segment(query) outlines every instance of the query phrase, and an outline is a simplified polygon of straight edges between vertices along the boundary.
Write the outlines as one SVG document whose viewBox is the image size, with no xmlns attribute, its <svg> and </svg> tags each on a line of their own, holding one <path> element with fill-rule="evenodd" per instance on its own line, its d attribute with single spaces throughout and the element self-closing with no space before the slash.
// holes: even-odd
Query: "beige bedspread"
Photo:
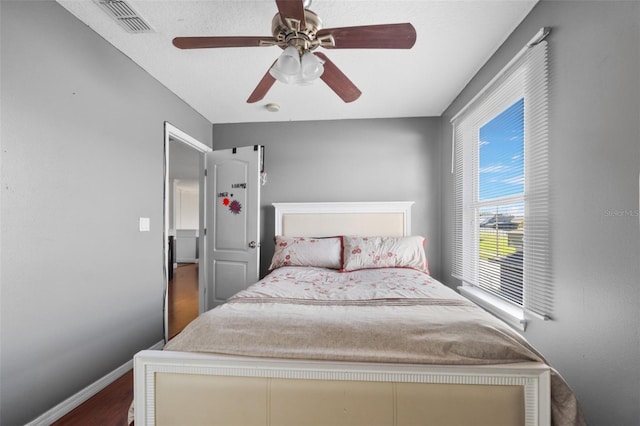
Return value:
<svg viewBox="0 0 640 426">
<path fill-rule="evenodd" d="M 511 328 L 452 290 L 423 273 L 407 269 L 391 269 L 365 270 L 345 273 L 319 268 L 284 267 L 275 271 L 261 281 L 230 299 L 227 303 L 201 315 L 164 348 L 168 350 L 284 358 L 376 362 L 475 365 L 536 361 L 545 362 L 542 356 Z M 555 425 L 585 424 L 574 394 L 558 373 L 552 370 L 552 418 Z"/>
</svg>

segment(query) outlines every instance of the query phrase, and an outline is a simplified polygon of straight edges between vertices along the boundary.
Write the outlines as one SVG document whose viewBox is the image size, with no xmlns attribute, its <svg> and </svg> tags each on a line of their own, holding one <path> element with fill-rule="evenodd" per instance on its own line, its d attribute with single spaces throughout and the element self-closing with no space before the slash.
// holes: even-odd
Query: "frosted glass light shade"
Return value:
<svg viewBox="0 0 640 426">
<path fill-rule="evenodd" d="M 300 56 L 297 50 L 293 46 L 287 47 L 279 58 L 276 64 L 277 68 L 283 73 L 287 75 L 294 75 L 298 73 L 300 69 L 301 65 L 300 60 Z"/>
<path fill-rule="evenodd" d="M 294 83 L 294 79 L 297 78 L 297 74 L 295 75 L 289 75 L 285 74 L 277 68 L 277 65 L 274 65 L 269 71 L 270 74 L 277 80 L 281 82 L 286 84 L 290 84 Z"/>
<path fill-rule="evenodd" d="M 283 83 L 288 84 L 309 85 L 324 73 L 323 61 L 309 51 L 305 52 L 301 58 L 299 52 L 294 47 L 289 46 L 283 52 L 269 72 L 275 79 Z"/>
<path fill-rule="evenodd" d="M 311 52 L 307 51 L 301 58 L 301 76 L 303 81 L 309 82 L 314 80 L 321 76 L 324 71 L 324 68 L 321 60 Z"/>
</svg>

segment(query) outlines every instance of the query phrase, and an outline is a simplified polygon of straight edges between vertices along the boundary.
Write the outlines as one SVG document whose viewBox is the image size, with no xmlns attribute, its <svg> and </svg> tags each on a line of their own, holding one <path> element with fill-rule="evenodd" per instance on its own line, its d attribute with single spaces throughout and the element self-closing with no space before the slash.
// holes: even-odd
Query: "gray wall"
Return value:
<svg viewBox="0 0 640 426">
<path fill-rule="evenodd" d="M 443 146 L 447 146 L 451 138 L 450 118 L 475 95 L 542 26 L 554 27 L 549 40 L 551 59 L 550 148 L 553 203 L 552 236 L 552 257 L 555 280 L 555 319 L 547 322 L 533 320 L 525 335 L 564 376 L 576 392 L 590 425 L 636 425 L 640 423 L 640 252 L 638 183 L 640 164 L 640 2 L 544 1 L 538 5 L 454 102 L 443 116 Z M 453 195 L 452 177 L 447 168 L 443 168 L 443 228 L 452 227 Z M 452 242 L 450 234 L 443 232 L 442 257 L 443 277 L 450 277 Z M 442 164 L 451 164 L 450 148 L 442 148 Z M 455 285 L 453 278 L 446 278 L 450 284 Z"/>
<path fill-rule="evenodd" d="M 53 1 L 1 1 L 1 86 L 2 90 L 1 163 L 1 304 L 0 425 L 25 424 L 131 359 L 133 354 L 163 339 L 162 217 L 163 213 L 163 121 L 168 121 L 210 146 L 212 125 L 82 23 Z M 151 233 L 138 233 L 139 216 L 151 218 Z"/>
<path fill-rule="evenodd" d="M 440 207 L 440 120 L 436 118 L 407 118 L 402 119 L 351 120 L 332 121 L 235 124 L 214 125 L 213 137 L 214 149 L 260 144 L 265 146 L 265 169 L 268 175 L 268 184 L 262 188 L 262 273 L 266 270 L 273 254 L 274 217 L 271 202 L 333 201 L 394 201 L 411 200 L 415 201 L 412 211 L 412 233 L 428 237 L 427 252 L 433 276 L 438 277 L 440 273 Z"/>
</svg>

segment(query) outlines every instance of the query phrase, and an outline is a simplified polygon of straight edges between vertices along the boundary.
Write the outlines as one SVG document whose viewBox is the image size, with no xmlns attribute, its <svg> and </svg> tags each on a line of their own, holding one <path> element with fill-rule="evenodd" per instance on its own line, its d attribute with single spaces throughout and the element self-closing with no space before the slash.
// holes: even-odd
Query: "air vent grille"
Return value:
<svg viewBox="0 0 640 426">
<path fill-rule="evenodd" d="M 146 33 L 153 32 L 153 30 L 149 24 L 127 3 L 121 0 L 94 0 L 94 2 L 100 6 L 104 10 L 122 27 L 128 32 L 133 33 Z"/>
</svg>

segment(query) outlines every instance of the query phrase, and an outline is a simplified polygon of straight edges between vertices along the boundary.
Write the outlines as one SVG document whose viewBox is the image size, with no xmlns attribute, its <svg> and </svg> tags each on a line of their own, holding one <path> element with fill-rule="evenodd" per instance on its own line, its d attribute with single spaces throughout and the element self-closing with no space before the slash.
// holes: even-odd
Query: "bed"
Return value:
<svg viewBox="0 0 640 426">
<path fill-rule="evenodd" d="M 134 357 L 135 425 L 190 425 L 209 424 L 232 425 L 539 425 L 584 423 L 573 394 L 564 381 L 519 334 L 454 291 L 429 276 L 423 237 L 411 235 L 411 202 L 383 203 L 275 203 L 275 251 L 268 276 L 229 299 L 226 303 L 201 315 L 161 351 L 142 351 Z"/>
</svg>

